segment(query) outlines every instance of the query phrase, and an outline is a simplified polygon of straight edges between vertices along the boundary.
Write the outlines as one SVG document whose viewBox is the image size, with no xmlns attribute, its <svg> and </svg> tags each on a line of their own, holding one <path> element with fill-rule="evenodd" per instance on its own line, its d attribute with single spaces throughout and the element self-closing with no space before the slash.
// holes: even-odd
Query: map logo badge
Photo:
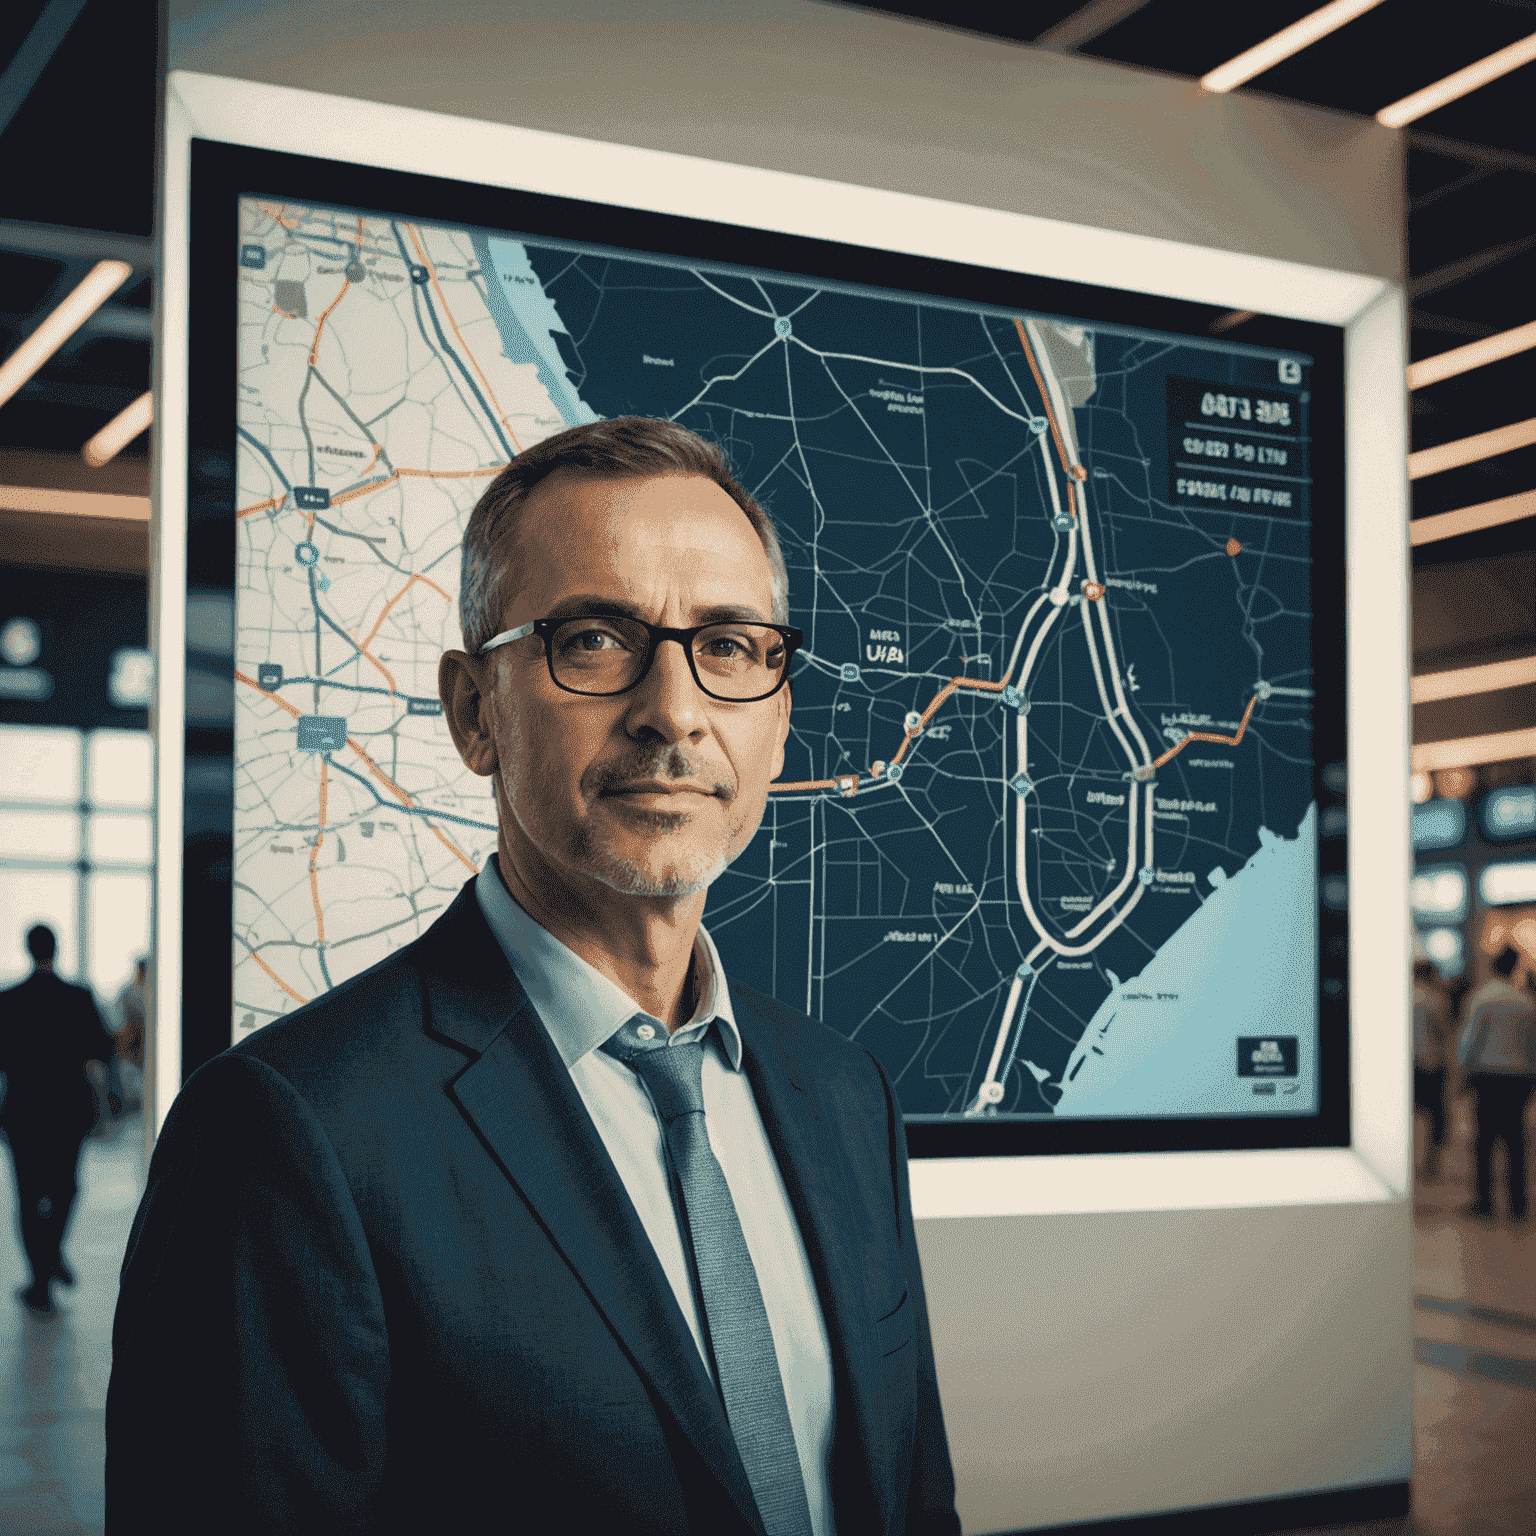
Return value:
<svg viewBox="0 0 1536 1536">
<path fill-rule="evenodd" d="M 1298 1073 L 1298 1036 L 1265 1036 L 1261 1037 L 1237 1037 L 1237 1072 L 1239 1077 L 1296 1077 Z"/>
</svg>

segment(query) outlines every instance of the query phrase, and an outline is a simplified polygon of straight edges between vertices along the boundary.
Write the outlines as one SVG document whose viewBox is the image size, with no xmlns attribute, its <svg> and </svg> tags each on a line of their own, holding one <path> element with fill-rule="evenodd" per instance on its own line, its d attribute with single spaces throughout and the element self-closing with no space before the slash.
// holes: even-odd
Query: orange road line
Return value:
<svg viewBox="0 0 1536 1536">
<path fill-rule="evenodd" d="M 1030 369 L 1041 395 L 1045 413 L 1064 473 L 1070 481 L 1085 478 L 1082 466 L 1072 464 L 1069 460 L 1051 402 L 1021 318 L 1016 317 L 1014 324 Z M 1076 515 L 1076 507 L 1069 483 L 1069 498 L 1074 518 Z"/>
<path fill-rule="evenodd" d="M 346 744 L 363 762 L 371 773 L 393 793 L 406 808 L 414 808 L 415 802 L 412 796 L 386 775 L 360 745 L 349 736 Z M 300 711 L 283 699 L 262 688 L 247 675 L 236 669 L 233 677 L 280 707 L 295 719 L 300 718 Z M 454 842 L 437 827 L 429 822 L 429 829 L 473 872 L 477 872 L 473 863 Z M 326 816 L 328 774 L 322 757 L 322 791 L 320 819 L 323 826 Z M 308 1001 L 294 993 L 263 963 L 273 979 L 301 1003 Z M 314 853 L 311 858 L 311 889 L 315 888 Z M 320 936 L 323 940 L 323 920 L 320 916 L 317 897 L 317 917 L 322 929 Z M 251 957 L 262 963 L 253 952 Z"/>
<path fill-rule="evenodd" d="M 476 867 L 452 839 L 447 836 L 440 828 L 429 823 L 429 828 L 440 841 L 460 860 L 471 873 L 478 873 Z"/>
<path fill-rule="evenodd" d="M 233 674 L 235 680 L 248 686 L 289 714 L 295 720 L 300 718 L 301 712 L 281 697 L 264 689 L 254 680 L 236 668 Z"/>
<path fill-rule="evenodd" d="M 390 598 L 381 611 L 372 629 L 360 648 L 364 649 L 371 644 L 392 608 L 410 589 L 417 581 L 429 586 L 448 602 L 452 601 L 447 592 L 431 578 L 421 574 L 413 574 L 394 597 Z"/>
<path fill-rule="evenodd" d="M 366 476 L 374 467 L 377 463 L 382 450 L 382 444 L 376 442 L 372 445 L 374 449 L 374 454 L 372 459 L 362 472 L 362 476 Z"/>
<path fill-rule="evenodd" d="M 349 737 L 347 741 L 348 747 L 359 756 L 372 774 L 382 783 L 407 807 L 414 807 L 415 802 L 412 797 L 381 770 L 366 751 L 354 740 Z"/>
<path fill-rule="evenodd" d="M 435 471 L 411 468 L 396 468 L 385 479 L 373 484 L 357 487 L 338 493 L 331 498 L 332 506 L 382 490 L 399 479 L 408 477 L 433 478 L 474 478 L 498 473 L 507 466 L 502 464 L 469 470 L 457 471 Z"/>
<path fill-rule="evenodd" d="M 314 340 L 309 357 L 309 366 L 313 369 L 316 365 L 318 349 L 326 320 L 344 297 L 351 285 L 350 279 L 344 278 L 342 288 L 336 297 L 317 320 Z"/>
<path fill-rule="evenodd" d="M 256 206 L 286 229 L 293 230 L 296 226 L 298 220 L 284 217 L 284 205 L 258 202 Z"/>
<path fill-rule="evenodd" d="M 249 951 L 247 957 L 252 960 L 289 996 L 301 1005 L 306 1004 L 309 1000 L 298 993 L 282 979 L 262 957 L 254 951 Z"/>
<path fill-rule="evenodd" d="M 299 318 L 295 314 L 281 309 L 274 303 L 272 306 L 272 312 L 286 318 L 295 319 Z"/>
<path fill-rule="evenodd" d="M 325 940 L 324 916 L 318 889 L 317 866 L 318 853 L 324 842 L 328 800 L 328 761 L 322 756 L 320 762 L 319 804 L 318 813 L 318 830 L 316 839 L 312 847 L 309 862 L 309 881 L 317 924 L 317 940 L 323 944 Z"/>
<path fill-rule="evenodd" d="M 996 682 L 959 676 L 950 679 L 921 714 L 918 726 L 905 732 L 902 743 L 888 765 L 894 766 L 900 763 L 912 741 L 942 704 L 959 688 L 968 688 L 980 691 L 999 692 L 1008 684 L 1011 672 Z M 852 773 L 814 781 L 778 782 L 768 785 L 769 793 L 837 788 L 850 779 L 855 793 L 862 774 Z M 877 777 L 871 772 L 869 777 Z"/>
<path fill-rule="evenodd" d="M 414 226 L 407 223 L 406 228 L 412 243 L 428 272 L 432 283 L 455 335 L 485 387 L 501 423 L 511 437 L 516 452 L 521 453 L 522 449 L 496 398 L 487 378 L 461 334 L 436 277 L 435 264 L 429 261 Z"/>
<path fill-rule="evenodd" d="M 1159 768 L 1176 756 L 1191 741 L 1201 741 L 1237 747 L 1241 743 L 1257 699 L 1256 693 L 1250 699 L 1236 733 L 1230 737 L 1214 733 L 1190 731 L 1169 750 L 1153 760 L 1153 768 Z"/>
<path fill-rule="evenodd" d="M 286 498 L 280 495 L 238 510 L 236 514 L 237 520 L 281 505 Z"/>
</svg>

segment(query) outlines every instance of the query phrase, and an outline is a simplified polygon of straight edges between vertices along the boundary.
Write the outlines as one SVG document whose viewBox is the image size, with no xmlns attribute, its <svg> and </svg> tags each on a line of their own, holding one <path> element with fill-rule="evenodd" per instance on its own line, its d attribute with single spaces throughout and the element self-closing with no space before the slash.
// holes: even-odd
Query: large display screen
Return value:
<svg viewBox="0 0 1536 1536">
<path fill-rule="evenodd" d="M 420 935 L 496 847 L 490 787 L 458 761 L 435 693 L 438 656 L 459 644 L 459 543 L 474 501 L 511 457 L 567 426 L 627 414 L 667 417 L 719 443 L 777 524 L 790 576 L 791 622 L 802 627 L 786 765 L 756 839 L 711 889 L 705 919 L 731 976 L 822 1019 L 870 1049 L 897 1087 L 915 1153 L 1343 1143 L 1345 917 L 1320 904 L 1323 808 L 1342 826 L 1342 621 L 1341 360 L 1336 331 L 877 251 L 243 151 L 197 146 L 193 200 L 197 283 L 224 308 L 195 315 L 193 378 L 195 437 L 228 455 L 234 544 L 233 1038 L 278 1019 Z"/>
</svg>

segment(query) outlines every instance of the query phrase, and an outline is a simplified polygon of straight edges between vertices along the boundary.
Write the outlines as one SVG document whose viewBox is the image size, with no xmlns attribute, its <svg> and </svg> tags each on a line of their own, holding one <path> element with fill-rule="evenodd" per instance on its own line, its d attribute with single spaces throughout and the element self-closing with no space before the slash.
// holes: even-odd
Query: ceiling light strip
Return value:
<svg viewBox="0 0 1536 1536">
<path fill-rule="evenodd" d="M 1387 127 L 1400 128 L 1536 59 L 1536 32 L 1384 108 L 1375 114 L 1377 122 Z"/>
<path fill-rule="evenodd" d="M 1378 5 L 1382 0 L 1334 0 L 1216 68 L 1201 78 L 1200 85 L 1208 91 L 1220 93 L 1229 91 L 1300 51 Z"/>
<path fill-rule="evenodd" d="M 132 273 L 129 265 L 119 260 L 106 260 L 97 263 L 86 276 L 22 344 L 0 366 L 0 406 L 7 402 Z"/>
<path fill-rule="evenodd" d="M 82 447 L 81 454 L 86 463 L 95 469 L 103 466 L 152 424 L 152 393 L 147 391 L 110 421 Z"/>
<path fill-rule="evenodd" d="M 1529 491 L 1444 513 L 1412 519 L 1409 524 L 1410 545 L 1416 546 L 1479 531 L 1527 517 L 1536 516 L 1536 491 Z"/>
<path fill-rule="evenodd" d="M 1411 765 L 1414 772 L 1442 772 L 1450 769 L 1536 756 L 1536 727 L 1514 731 L 1413 745 L 1411 753 Z"/>
<path fill-rule="evenodd" d="M 1411 679 L 1411 701 L 1416 705 L 1528 685 L 1536 683 L 1536 656 L 1528 656 L 1488 664 L 1416 675 Z"/>
<path fill-rule="evenodd" d="M 1415 480 L 1501 455 L 1536 443 L 1536 417 L 1447 443 L 1408 454 L 1409 479 Z"/>
<path fill-rule="evenodd" d="M 1423 388 L 1468 371 L 1536 347 L 1536 320 L 1442 353 L 1409 366 L 1407 373 L 1408 389 L 1413 390 Z"/>
<path fill-rule="evenodd" d="M 0 485 L 0 511 L 59 514 L 146 522 L 150 521 L 150 498 L 141 496 L 24 486 Z"/>
</svg>

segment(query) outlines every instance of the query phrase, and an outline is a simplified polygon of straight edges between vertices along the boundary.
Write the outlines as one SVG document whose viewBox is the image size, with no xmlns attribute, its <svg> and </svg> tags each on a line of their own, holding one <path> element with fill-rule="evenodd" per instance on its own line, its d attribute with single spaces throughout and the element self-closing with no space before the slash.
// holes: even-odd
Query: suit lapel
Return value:
<svg viewBox="0 0 1536 1536">
<path fill-rule="evenodd" d="M 427 1029 L 476 1055 L 448 1089 L 500 1168 L 527 1202 L 634 1363 L 730 1494 L 752 1531 L 763 1530 L 752 1492 L 720 1401 L 645 1230 L 564 1064 L 480 912 L 471 881 L 420 944 Z"/>
<path fill-rule="evenodd" d="M 855 1227 L 845 1219 L 855 1197 L 834 1119 L 821 1102 L 814 1065 L 796 1052 L 785 1032 L 760 1016 L 741 995 L 744 989 L 732 987 L 733 1008 L 743 1035 L 743 1065 L 804 1239 L 826 1325 L 835 1369 L 839 1455 L 853 1458 L 872 1508 L 877 1506 L 870 1439 L 883 1414 L 874 1385 L 883 1378 L 870 1323 L 880 1299 L 870 1294 L 863 1256 L 851 1251 L 846 1236 Z M 840 1521 L 849 1513 L 839 1508 Z"/>
</svg>

